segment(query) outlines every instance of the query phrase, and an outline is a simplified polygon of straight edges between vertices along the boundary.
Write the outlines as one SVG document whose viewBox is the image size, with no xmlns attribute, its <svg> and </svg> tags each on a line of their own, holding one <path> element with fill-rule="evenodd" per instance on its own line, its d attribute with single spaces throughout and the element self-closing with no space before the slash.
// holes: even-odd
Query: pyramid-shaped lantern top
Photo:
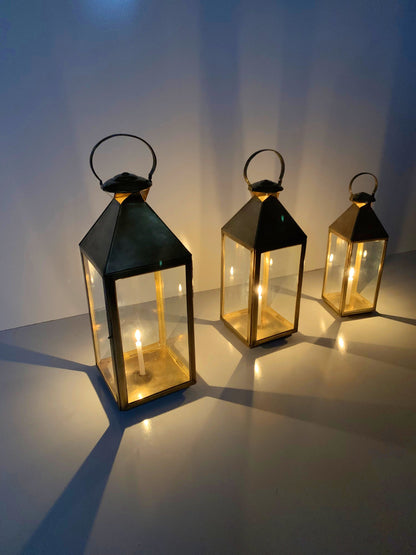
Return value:
<svg viewBox="0 0 416 555">
<path fill-rule="evenodd" d="M 371 203 L 375 201 L 375 193 L 378 187 L 378 181 L 375 175 L 368 172 L 362 172 L 355 175 L 351 180 L 349 184 L 350 198 L 353 204 L 338 218 L 329 227 L 329 231 L 332 231 L 349 241 L 354 242 L 358 242 L 387 239 L 388 235 L 380 221 L 371 207 Z M 365 192 L 355 193 L 352 192 L 352 185 L 355 179 L 363 175 L 369 175 L 375 180 L 375 185 L 371 194 Z"/>
<path fill-rule="evenodd" d="M 134 135 L 120 133 L 105 137 L 94 146 L 90 156 L 90 165 L 103 190 L 115 194 L 113 199 L 80 243 L 81 250 L 93 263 L 101 275 L 119 278 L 160 270 L 191 262 L 191 254 L 146 202 L 147 193 L 152 185 L 152 176 L 156 168 L 157 160 L 153 148 L 146 141 Z M 152 152 L 153 165 L 147 179 L 127 172 L 119 174 L 103 183 L 95 171 L 93 164 L 93 155 L 98 146 L 106 140 L 118 136 L 133 137 L 145 143 Z"/>
<path fill-rule="evenodd" d="M 259 252 L 266 252 L 299 244 L 306 244 L 306 235 L 278 199 L 279 194 L 283 189 L 281 184 L 285 170 L 284 160 L 280 153 L 272 149 L 262 149 L 252 154 L 248 159 L 244 167 L 244 178 L 252 195 L 251 199 L 223 226 L 222 231 L 248 248 L 257 250 Z M 281 171 L 278 181 L 262 180 L 252 184 L 247 177 L 248 165 L 255 156 L 266 151 L 274 152 L 278 157 L 281 163 Z"/>
</svg>

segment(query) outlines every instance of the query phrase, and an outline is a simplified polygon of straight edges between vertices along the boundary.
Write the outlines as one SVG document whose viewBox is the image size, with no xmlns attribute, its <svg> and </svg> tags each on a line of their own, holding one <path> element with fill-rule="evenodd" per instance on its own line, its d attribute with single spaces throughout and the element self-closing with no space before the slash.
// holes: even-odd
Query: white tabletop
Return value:
<svg viewBox="0 0 416 555">
<path fill-rule="evenodd" d="M 307 272 L 304 281 L 299 332 L 288 338 L 249 350 L 219 322 L 219 292 L 215 291 L 195 294 L 195 318 L 198 383 L 193 387 L 120 414 L 94 364 L 88 317 L 84 315 L 0 332 L 0 553 L 179 554 L 416 553 L 416 252 L 388 257 L 375 315 L 337 319 L 320 300 L 323 270 Z"/>
</svg>

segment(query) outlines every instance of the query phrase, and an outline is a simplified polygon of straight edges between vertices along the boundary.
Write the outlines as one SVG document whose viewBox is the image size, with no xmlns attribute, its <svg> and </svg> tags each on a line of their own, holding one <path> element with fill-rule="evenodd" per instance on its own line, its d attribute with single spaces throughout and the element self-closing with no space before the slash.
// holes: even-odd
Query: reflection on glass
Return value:
<svg viewBox="0 0 416 555">
<path fill-rule="evenodd" d="M 224 251 L 224 294 L 223 317 L 246 341 L 248 336 L 249 316 L 248 310 L 249 300 L 249 281 L 251 262 L 251 253 L 248 249 L 232 240 L 228 237 L 224 236 L 224 243 L 223 247 Z"/>
<path fill-rule="evenodd" d="M 258 301 L 257 334 L 256 341 L 278 334 L 293 330 L 295 325 L 296 303 L 298 286 L 299 268 L 301 252 L 301 244 L 285 248 L 261 254 L 260 277 L 260 284 L 257 291 Z"/>
<path fill-rule="evenodd" d="M 372 309 L 375 305 L 378 279 L 384 247 L 385 240 L 362 242 L 353 244 L 351 260 L 348 271 L 348 275 L 345 304 L 345 313 L 356 311 Z"/>
<path fill-rule="evenodd" d="M 185 266 L 116 280 L 116 290 L 125 370 L 127 383 L 128 401 L 130 403 L 183 383 L 190 380 L 186 297 L 182 292 L 182 285 L 185 281 Z"/>
<path fill-rule="evenodd" d="M 82 256 L 84 267 L 91 321 L 96 361 L 97 365 L 107 382 L 117 399 L 115 378 L 110 345 L 108 327 L 102 278 L 88 259 L 83 254 Z"/>
<path fill-rule="evenodd" d="M 343 314 L 373 310 L 376 302 L 377 288 L 385 244 L 385 240 L 378 240 L 352 243 L 351 257 L 349 261 L 347 252 L 348 242 L 334 234 L 330 232 L 329 237 L 328 258 L 324 283 L 323 296 L 337 311 L 343 310 Z M 343 304 L 341 295 L 345 295 L 345 301 Z"/>
<path fill-rule="evenodd" d="M 326 273 L 324 283 L 323 295 L 333 306 L 336 310 L 340 310 L 341 302 L 341 294 L 348 243 L 343 239 L 330 231 L 327 258 Z"/>
</svg>

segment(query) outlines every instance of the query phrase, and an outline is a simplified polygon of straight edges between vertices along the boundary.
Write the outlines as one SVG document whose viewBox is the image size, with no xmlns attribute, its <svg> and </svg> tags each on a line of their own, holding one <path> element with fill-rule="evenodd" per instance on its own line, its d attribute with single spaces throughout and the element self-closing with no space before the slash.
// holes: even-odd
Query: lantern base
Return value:
<svg viewBox="0 0 416 555">
<path fill-rule="evenodd" d="M 364 297 L 360 294 L 356 292 L 351 294 L 350 297 L 349 302 L 345 304 L 344 309 L 341 314 L 340 308 L 341 298 L 341 294 L 338 292 L 334 293 L 329 293 L 322 297 L 325 302 L 338 314 L 345 315 L 350 315 L 369 312 L 373 311 L 375 308 L 374 304 L 369 301 Z"/>
<path fill-rule="evenodd" d="M 231 328 L 240 338 L 244 340 L 247 345 L 251 347 L 289 335 L 296 331 L 294 324 L 287 320 L 269 306 L 262 310 L 261 319 L 257 326 L 257 332 L 256 337 L 251 341 L 248 340 L 248 310 L 244 309 L 226 314 L 222 318 L 229 328 Z"/>
<path fill-rule="evenodd" d="M 269 337 L 286 333 L 290 331 L 294 331 L 294 324 L 290 322 L 270 307 L 269 306 L 262 310 L 261 319 L 258 323 L 257 328 L 257 340 L 261 340 Z"/>
<path fill-rule="evenodd" d="M 127 385 L 128 403 L 128 409 L 132 404 L 136 405 L 164 395 L 167 391 L 173 388 L 178 388 L 186 387 L 192 383 L 189 370 L 185 363 L 180 359 L 180 355 L 172 350 L 168 345 L 153 344 L 143 348 L 143 355 L 145 370 L 146 373 L 142 375 L 139 372 L 139 366 L 136 349 L 125 353 L 124 361 Z M 106 359 L 100 362 L 104 368 L 111 363 L 111 359 Z"/>
</svg>

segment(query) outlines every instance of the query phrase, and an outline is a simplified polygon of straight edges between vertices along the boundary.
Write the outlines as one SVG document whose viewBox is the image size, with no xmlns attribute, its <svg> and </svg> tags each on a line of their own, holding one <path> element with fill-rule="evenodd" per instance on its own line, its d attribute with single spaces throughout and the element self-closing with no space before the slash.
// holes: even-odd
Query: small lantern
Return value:
<svg viewBox="0 0 416 555">
<path fill-rule="evenodd" d="M 349 185 L 350 199 L 353 203 L 329 228 L 329 232 L 326 263 L 322 294 L 323 300 L 337 313 L 342 316 L 369 312 L 375 310 L 376 306 L 382 272 L 388 237 L 387 233 L 371 207 L 371 203 L 375 201 L 375 195 L 378 185 L 377 177 L 367 172 L 363 172 L 354 176 Z M 372 194 L 363 192 L 357 193 L 352 193 L 352 185 L 355 179 L 363 175 L 369 175 L 376 181 Z"/>
<path fill-rule="evenodd" d="M 297 331 L 304 259 L 306 247 L 306 236 L 278 199 L 279 194 L 283 189 L 281 184 L 285 169 L 284 160 L 280 153 L 272 149 L 263 149 L 252 154 L 246 162 L 243 173 L 252 197 L 229 222 L 222 227 L 221 318 L 228 327 L 250 347 L 289 335 Z M 277 183 L 268 180 L 264 180 L 251 184 L 247 176 L 247 168 L 252 159 L 258 154 L 267 151 L 274 152 L 280 160 L 281 172 Z"/>
<path fill-rule="evenodd" d="M 124 410 L 186 387 L 195 383 L 195 362 L 192 277 L 192 258 L 190 253 L 145 201 L 150 188 L 157 161 L 152 147 L 141 138 L 128 134 L 115 134 L 104 138 L 95 145 L 90 156 L 90 165 L 103 190 L 115 194 L 113 199 L 81 242 L 80 246 L 89 307 L 96 363 L 120 408 Z M 93 164 L 93 156 L 97 147 L 110 138 L 118 136 L 134 137 L 146 144 L 152 153 L 153 165 L 147 179 L 127 172 L 122 173 L 103 183 L 95 171 Z"/>
</svg>

